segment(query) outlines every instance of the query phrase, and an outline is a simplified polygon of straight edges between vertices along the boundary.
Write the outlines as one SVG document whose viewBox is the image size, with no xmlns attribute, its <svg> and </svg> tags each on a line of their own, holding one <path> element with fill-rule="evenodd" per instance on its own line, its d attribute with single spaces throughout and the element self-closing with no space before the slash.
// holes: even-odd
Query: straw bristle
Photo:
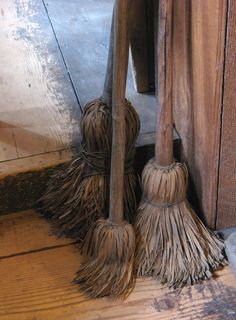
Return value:
<svg viewBox="0 0 236 320">
<path fill-rule="evenodd" d="M 88 230 L 93 223 L 98 219 L 104 217 L 105 210 L 106 190 L 108 176 L 97 175 L 95 176 L 90 176 L 85 178 L 80 181 L 80 185 L 76 188 L 75 193 L 70 195 L 67 201 L 64 205 L 62 209 L 57 211 L 52 220 L 55 224 L 57 230 L 57 235 L 61 236 L 65 235 L 82 241 Z"/>
<path fill-rule="evenodd" d="M 186 199 L 187 179 L 188 179 L 186 166 L 180 163 L 176 163 L 172 166 L 165 168 L 156 167 L 153 158 L 147 165 L 144 170 L 142 178 L 143 186 L 143 199 L 138 210 L 138 215 L 135 227 L 137 239 L 135 265 L 139 275 L 153 276 L 162 283 L 170 287 L 181 287 L 187 284 L 193 284 L 210 277 L 213 270 L 217 268 L 220 264 L 225 264 L 223 252 L 224 248 L 224 244 L 220 239 L 204 226 L 190 206 Z"/>
<path fill-rule="evenodd" d="M 38 203 L 40 207 L 39 209 L 43 216 L 50 219 L 54 217 L 56 212 L 62 208 L 70 197 L 74 195 L 77 187 L 76 186 L 80 183 L 81 179 L 81 175 L 84 168 L 84 164 L 81 158 L 79 157 L 68 164 L 60 166 L 60 169 L 56 169 L 55 173 L 51 176 L 46 188 L 46 190 L 43 195 L 39 200 Z"/>
<path fill-rule="evenodd" d="M 108 296 L 112 299 L 128 297 L 134 286 L 135 280 L 133 272 L 133 268 L 135 245 L 135 237 L 133 229 L 131 225 L 125 222 L 121 224 L 113 224 L 106 220 L 97 220 L 86 236 L 82 250 L 84 260 L 77 274 L 75 282 L 80 285 L 80 288 L 88 297 L 93 298 Z"/>
<path fill-rule="evenodd" d="M 45 192 L 43 196 L 40 200 L 40 212 L 51 221 L 57 234 L 72 237 L 82 241 L 91 224 L 98 219 L 108 216 L 109 180 L 110 154 L 111 150 L 112 128 L 111 110 L 103 103 L 101 99 L 97 99 L 86 105 L 83 116 L 81 120 L 82 145 L 84 150 L 84 155 L 71 162 L 55 173 L 49 181 Z M 124 216 L 127 221 L 133 222 L 137 204 L 136 195 L 138 180 L 136 175 L 132 169 L 132 161 L 134 156 L 135 148 L 134 144 L 138 134 L 140 125 L 137 113 L 130 103 L 126 101 L 125 113 L 126 119 L 126 172 L 124 180 L 126 192 L 124 194 Z"/>
</svg>

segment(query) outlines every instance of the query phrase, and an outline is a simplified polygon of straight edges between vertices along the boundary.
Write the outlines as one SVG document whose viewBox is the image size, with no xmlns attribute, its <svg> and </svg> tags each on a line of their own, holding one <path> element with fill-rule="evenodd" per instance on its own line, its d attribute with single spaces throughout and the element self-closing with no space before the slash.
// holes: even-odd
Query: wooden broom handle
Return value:
<svg viewBox="0 0 236 320">
<path fill-rule="evenodd" d="M 113 61 L 114 41 L 114 12 L 113 12 L 111 25 L 110 36 L 109 45 L 108 58 L 107 62 L 106 73 L 103 91 L 102 97 L 102 101 L 109 107 L 111 107 L 112 103 L 112 93 L 113 73 Z"/>
<path fill-rule="evenodd" d="M 173 40 L 172 36 L 173 20 L 173 0 L 159 0 L 158 35 L 157 33 L 156 64 L 156 87 L 158 99 L 158 105 L 157 128 L 156 134 L 155 157 L 157 165 L 162 166 L 170 166 L 173 162 L 173 119 L 172 96 L 173 69 L 172 66 L 172 45 Z"/>
<path fill-rule="evenodd" d="M 113 129 L 112 140 L 111 166 L 110 187 L 110 196 L 109 219 L 111 223 L 121 223 L 123 220 L 123 203 L 124 181 L 124 170 L 125 148 L 125 95 L 127 74 L 128 64 L 129 44 L 128 24 L 131 0 L 116 0 L 114 6 L 114 50 L 113 73 L 112 117 L 112 125 Z"/>
</svg>

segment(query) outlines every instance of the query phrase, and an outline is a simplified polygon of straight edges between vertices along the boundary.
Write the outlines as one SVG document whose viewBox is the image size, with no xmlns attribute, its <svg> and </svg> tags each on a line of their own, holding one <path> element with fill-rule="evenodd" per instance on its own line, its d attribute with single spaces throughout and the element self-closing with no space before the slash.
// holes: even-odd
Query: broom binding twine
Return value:
<svg viewBox="0 0 236 320">
<path fill-rule="evenodd" d="M 105 152 L 90 152 L 86 150 L 86 146 L 85 145 L 81 145 L 80 151 L 80 155 L 83 160 L 85 164 L 84 169 L 82 175 L 82 179 L 91 176 L 100 175 L 109 176 L 110 172 L 110 154 Z M 133 165 L 134 163 L 133 156 L 129 158 L 126 158 L 125 163 L 125 170 L 124 174 L 126 175 L 132 173 L 134 173 Z"/>
</svg>

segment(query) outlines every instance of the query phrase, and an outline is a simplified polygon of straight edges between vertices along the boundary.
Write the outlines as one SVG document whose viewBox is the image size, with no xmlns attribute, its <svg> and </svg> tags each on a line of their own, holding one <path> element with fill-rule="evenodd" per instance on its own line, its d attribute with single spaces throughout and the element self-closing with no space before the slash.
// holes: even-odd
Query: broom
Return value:
<svg viewBox="0 0 236 320">
<path fill-rule="evenodd" d="M 84 261 L 76 277 L 75 282 L 79 284 L 82 291 L 88 296 L 93 298 L 98 297 L 108 296 L 112 298 L 123 297 L 130 293 L 134 285 L 133 266 L 135 243 L 135 236 L 132 226 L 123 219 L 123 201 L 122 201 L 124 189 L 124 162 L 125 140 L 124 119 L 125 93 L 128 58 L 128 15 L 131 1 L 123 0 L 116 0 L 114 14 L 115 43 L 114 48 L 113 105 L 113 109 L 112 113 L 113 121 L 112 153 L 111 162 L 110 195 L 109 220 L 98 220 L 93 226 L 86 236 L 82 250 L 84 257 Z"/>
<path fill-rule="evenodd" d="M 173 0 L 159 0 L 159 20 L 157 58 L 157 81 L 159 116 L 157 122 L 155 157 L 147 163 L 142 174 L 142 200 L 139 206 L 137 220 L 135 224 L 136 238 L 137 243 L 136 247 L 135 264 L 138 275 L 145 275 L 152 276 L 170 287 L 180 287 L 186 284 L 192 284 L 211 276 L 212 271 L 224 262 L 223 250 L 224 246 L 223 242 L 204 226 L 190 206 L 186 198 L 188 175 L 187 169 L 185 164 L 173 161 L 173 122 L 172 99 L 172 28 Z"/>
<path fill-rule="evenodd" d="M 112 128 L 111 110 L 112 90 L 113 45 L 113 25 L 111 27 L 109 50 L 106 74 L 104 88 L 102 97 L 91 102 L 86 105 L 80 124 L 82 137 L 81 148 L 81 155 L 76 159 L 54 174 L 49 181 L 46 191 L 40 201 L 40 210 L 42 214 L 52 222 L 59 236 L 65 235 L 82 241 L 90 226 L 98 219 L 108 215 L 108 199 L 110 163 Z M 125 175 L 124 214 L 126 219 L 131 222 L 134 220 L 134 215 L 137 206 L 136 193 L 138 186 L 138 180 L 132 166 L 135 149 L 135 141 L 139 132 L 140 124 L 138 115 L 131 103 L 126 100 L 125 105 L 126 152 Z"/>
</svg>

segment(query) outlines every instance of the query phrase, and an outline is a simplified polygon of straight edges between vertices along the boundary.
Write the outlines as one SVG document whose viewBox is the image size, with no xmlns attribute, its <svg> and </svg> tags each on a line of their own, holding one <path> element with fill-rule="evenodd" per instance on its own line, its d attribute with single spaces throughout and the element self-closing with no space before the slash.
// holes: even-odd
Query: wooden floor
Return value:
<svg viewBox="0 0 236 320">
<path fill-rule="evenodd" d="M 70 240 L 64 239 L 59 240 L 50 235 L 49 226 L 43 219 L 37 217 L 33 210 L 0 217 L 0 320 L 7 320 L 96 320 L 109 320 L 113 319 L 142 320 L 194 320 L 198 319 L 225 320 L 236 320 L 236 280 L 229 266 L 217 272 L 214 278 L 201 284 L 179 290 L 171 290 L 161 287 L 156 281 L 149 279 L 139 279 L 133 292 L 125 302 L 110 302 L 105 299 L 88 300 L 81 294 L 78 286 L 71 283 L 80 263 L 80 256 L 78 250 Z"/>
<path fill-rule="evenodd" d="M 72 134 L 78 134 L 78 119 L 80 115 L 80 110 L 62 57 L 42 1 L 20 0 L 2 0 L 0 4 L 0 26 L 1 30 L 0 39 L 1 43 L 0 52 L 0 93 L 1 97 L 0 104 L 0 161 L 6 161 L 34 156 L 68 148 L 72 145 Z"/>
<path fill-rule="evenodd" d="M 104 0 L 100 1 L 92 0 L 69 1 L 61 0 L 1 0 L 0 5 L 0 43 L 0 97 L 0 162 L 4 163 L 13 160 L 17 168 L 22 167 L 22 160 L 19 166 L 16 160 L 34 157 L 32 159 L 40 168 L 42 156 L 47 159 L 51 153 L 61 161 L 61 151 L 70 149 L 79 143 L 79 128 L 78 124 L 82 109 L 86 102 L 101 95 L 105 71 L 108 47 L 109 32 L 113 0 Z M 136 94 L 130 70 L 129 75 L 127 94 L 138 110 L 142 123 L 141 133 L 146 134 L 155 130 L 155 99 L 153 95 Z M 1 173 L 5 168 L 1 166 Z"/>
</svg>

